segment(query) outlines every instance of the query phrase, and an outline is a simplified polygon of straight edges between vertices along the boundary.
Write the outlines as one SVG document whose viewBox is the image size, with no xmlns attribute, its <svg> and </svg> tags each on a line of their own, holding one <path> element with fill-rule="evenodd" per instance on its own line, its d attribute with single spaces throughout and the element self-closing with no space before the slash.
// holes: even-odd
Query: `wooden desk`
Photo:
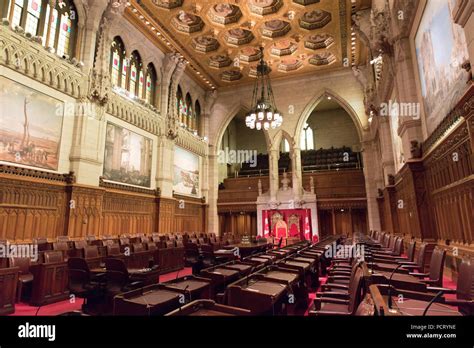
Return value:
<svg viewBox="0 0 474 348">
<path fill-rule="evenodd" d="M 114 299 L 114 315 L 152 316 L 153 315 L 163 315 L 181 306 L 180 300 L 183 296 L 181 292 L 171 289 L 166 289 L 163 285 L 155 284 L 157 285 L 152 285 L 125 293 L 117 295 Z"/>
<path fill-rule="evenodd" d="M 30 272 L 34 275 L 31 300 L 31 305 L 39 306 L 67 299 L 69 297 L 68 282 L 69 282 L 67 264 L 66 262 L 56 262 L 58 263 L 41 264 L 37 264 L 30 266 Z"/>
<path fill-rule="evenodd" d="M 11 314 L 15 312 L 15 306 L 16 294 L 19 272 L 19 267 L 13 268 L 6 268 L 0 269 L 0 315 L 4 315 Z"/>
<path fill-rule="evenodd" d="M 186 295 L 186 300 L 192 301 L 198 299 L 211 299 L 213 294 L 212 293 L 212 283 L 210 279 L 192 276 L 184 277 L 169 281 L 161 284 L 166 288 L 173 290 L 177 290 Z"/>
<path fill-rule="evenodd" d="M 239 253 L 242 259 L 243 258 L 244 258 L 251 255 L 255 253 L 262 252 L 266 251 L 271 245 L 270 243 L 255 243 L 245 244 L 239 243 L 241 244 L 235 244 L 228 246 L 233 248 L 237 247 L 239 249 Z"/>
<path fill-rule="evenodd" d="M 253 315 L 263 315 L 286 314 L 286 303 L 289 287 L 286 282 L 270 279 L 262 279 L 258 276 L 251 276 L 250 278 L 242 280 L 231 285 L 227 289 L 227 304 L 231 306 L 247 309 L 251 311 Z"/>
<path fill-rule="evenodd" d="M 170 313 L 166 314 L 166 316 L 247 316 L 251 314 L 249 310 L 217 304 L 213 301 L 209 300 L 197 300 L 182 307 Z"/>
<path fill-rule="evenodd" d="M 240 271 L 235 269 L 224 267 L 226 266 L 218 266 L 202 270 L 200 273 L 201 276 L 205 278 L 211 279 L 212 285 L 215 292 L 219 292 L 223 290 L 228 285 L 233 282 L 237 280 L 241 277 Z"/>
<path fill-rule="evenodd" d="M 392 296 L 392 308 L 388 308 L 388 303 L 387 288 L 381 288 L 376 285 L 371 285 L 369 288 L 370 293 L 374 302 L 375 309 L 375 313 L 380 316 L 422 316 L 430 301 L 422 301 L 404 296 L 402 301 L 399 300 L 398 296 Z M 461 316 L 456 307 L 450 306 L 440 303 L 433 303 L 426 314 L 428 316 Z"/>
<path fill-rule="evenodd" d="M 143 282 L 143 286 L 150 285 L 159 283 L 159 279 L 160 271 L 158 268 L 154 269 L 146 268 L 127 268 L 131 281 L 138 281 Z M 107 269 L 104 267 L 98 267 L 96 268 L 90 269 L 90 273 L 94 275 L 107 272 Z"/>
<path fill-rule="evenodd" d="M 241 276 L 245 276 L 249 274 L 253 270 L 254 266 L 252 265 L 246 264 L 239 262 L 235 262 L 233 263 L 227 264 L 223 264 L 226 268 L 231 269 L 237 270 L 239 271 Z"/>
</svg>

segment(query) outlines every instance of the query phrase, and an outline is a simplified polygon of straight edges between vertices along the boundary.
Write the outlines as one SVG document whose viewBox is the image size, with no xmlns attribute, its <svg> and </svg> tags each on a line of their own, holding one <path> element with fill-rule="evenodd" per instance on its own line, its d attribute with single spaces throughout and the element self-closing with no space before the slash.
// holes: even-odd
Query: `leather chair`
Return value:
<svg viewBox="0 0 474 348">
<path fill-rule="evenodd" d="M 430 262 L 430 269 L 429 273 L 422 273 L 424 270 L 417 267 L 413 267 L 409 265 L 402 267 L 412 269 L 416 269 L 420 272 L 410 272 L 409 275 L 419 278 L 421 282 L 434 286 L 442 287 L 443 280 L 444 262 L 445 264 L 446 250 L 436 247 L 433 252 Z"/>
<path fill-rule="evenodd" d="M 187 267 L 191 267 L 200 261 L 200 252 L 197 244 L 195 243 L 187 243 L 185 247 L 185 264 Z"/>
<path fill-rule="evenodd" d="M 88 244 L 87 243 L 85 240 L 81 240 L 77 241 L 74 241 L 74 248 L 78 250 L 84 249 Z"/>
<path fill-rule="evenodd" d="M 111 245 L 107 245 L 107 257 L 120 256 L 122 255 L 120 247 L 118 244 L 113 244 Z"/>
<path fill-rule="evenodd" d="M 97 240 L 95 235 L 89 235 L 87 236 L 86 237 L 87 244 L 88 242 L 89 244 Z"/>
<path fill-rule="evenodd" d="M 141 243 L 135 243 L 133 244 L 132 245 L 132 252 L 135 253 L 140 252 L 144 252 L 145 250 L 145 246 Z"/>
<path fill-rule="evenodd" d="M 315 310 L 309 311 L 309 315 L 313 316 L 334 315 L 354 315 L 360 303 L 363 280 L 363 273 L 362 268 L 358 267 L 353 278 L 351 280 L 348 290 L 348 295 L 335 292 L 323 292 L 314 300 Z"/>
<path fill-rule="evenodd" d="M 97 246 L 88 246 L 84 248 L 84 258 L 86 259 L 90 259 L 99 258 L 100 256 L 99 251 Z"/>
<path fill-rule="evenodd" d="M 58 242 L 66 242 L 70 241 L 70 238 L 67 236 L 58 236 L 57 239 Z"/>
<path fill-rule="evenodd" d="M 153 242 L 150 242 L 146 243 L 146 246 L 147 250 L 152 251 L 153 249 L 153 251 L 158 249 L 155 243 Z"/>
<path fill-rule="evenodd" d="M 44 263 L 46 264 L 63 262 L 64 261 L 64 257 L 62 252 L 60 251 L 46 251 L 44 254 Z"/>
<path fill-rule="evenodd" d="M 59 241 L 53 243 L 53 250 L 57 251 L 61 251 L 63 254 L 64 261 L 65 260 L 67 260 L 69 251 L 70 249 L 67 241 Z"/>
<path fill-rule="evenodd" d="M 109 258 L 105 260 L 106 271 L 107 291 L 109 295 L 113 295 L 112 297 L 119 293 L 131 290 L 142 286 L 144 282 L 140 281 L 134 281 L 130 275 L 124 261 L 120 259 L 113 258 Z"/>
<path fill-rule="evenodd" d="M 89 301 L 95 299 L 100 299 L 103 294 L 104 277 L 106 273 L 100 273 L 93 276 L 91 275 L 89 267 L 85 259 L 81 258 L 69 258 L 68 261 L 69 289 L 71 293 L 80 298 L 84 298 L 84 302 L 82 306 L 83 311 L 87 312 Z"/>
<path fill-rule="evenodd" d="M 456 289 L 454 291 L 450 289 L 433 287 L 427 287 L 429 291 L 437 292 L 442 291 L 445 293 L 456 293 L 456 300 L 445 299 L 441 301 L 448 305 L 458 306 L 459 310 L 462 314 L 471 316 L 474 315 L 474 260 L 469 258 L 464 258 L 459 266 L 458 275 L 458 279 Z"/>
<path fill-rule="evenodd" d="M 31 289 L 34 278 L 33 274 L 30 272 L 31 258 L 15 258 L 11 257 L 9 260 L 9 267 L 19 267 L 19 275 L 17 287 L 17 302 L 21 301 L 23 294 L 23 289 L 26 287 L 30 287 Z"/>
</svg>

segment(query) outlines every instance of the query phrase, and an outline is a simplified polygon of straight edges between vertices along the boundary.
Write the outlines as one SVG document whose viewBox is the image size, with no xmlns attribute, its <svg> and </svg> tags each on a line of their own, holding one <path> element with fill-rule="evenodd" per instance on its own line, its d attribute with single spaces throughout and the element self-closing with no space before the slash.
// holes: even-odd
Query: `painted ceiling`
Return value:
<svg viewBox="0 0 474 348">
<path fill-rule="evenodd" d="M 127 10 L 129 17 L 136 26 L 152 35 L 169 50 L 179 52 L 189 63 L 189 69 L 201 84 L 211 89 L 242 83 L 252 83 L 256 75 L 256 66 L 261 56 L 259 46 L 264 46 L 264 58 L 271 67 L 271 78 L 277 78 L 350 67 L 359 64 L 360 56 L 359 42 L 351 30 L 351 14 L 362 0 L 193 0 L 142 0 L 132 2 Z"/>
</svg>

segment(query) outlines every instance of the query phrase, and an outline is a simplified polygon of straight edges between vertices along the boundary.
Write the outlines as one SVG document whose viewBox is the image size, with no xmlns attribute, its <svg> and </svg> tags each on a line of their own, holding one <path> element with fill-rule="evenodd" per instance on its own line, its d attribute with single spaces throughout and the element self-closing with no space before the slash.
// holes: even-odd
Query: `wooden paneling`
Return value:
<svg viewBox="0 0 474 348">
<path fill-rule="evenodd" d="M 0 239 L 7 239 L 11 241 L 30 241 L 38 237 L 45 237 L 51 240 L 63 235 L 73 238 L 82 238 L 88 235 L 96 236 L 160 232 L 165 233 L 186 232 L 204 232 L 206 228 L 205 218 L 206 206 L 200 199 L 184 198 L 184 209 L 180 209 L 180 197 L 170 199 L 160 198 L 157 191 L 129 187 L 101 182 L 101 187 L 92 187 L 75 184 L 73 175 L 61 175 L 0 165 Z"/>
<path fill-rule="evenodd" d="M 226 233 L 230 233 L 236 236 L 241 237 L 245 235 L 257 236 L 257 217 L 256 213 L 228 213 L 219 215 L 220 229 L 221 234 Z"/>
<path fill-rule="evenodd" d="M 418 160 L 410 160 L 401 170 L 397 176 L 395 186 L 385 188 L 383 195 L 378 198 L 380 211 L 385 221 L 385 227 L 387 231 L 397 233 L 398 222 L 398 232 L 409 238 L 413 236 L 420 240 L 435 243 L 447 251 L 447 273 L 455 276 L 460 259 L 464 255 L 474 256 L 474 170 L 474 88 L 472 85 L 454 110 L 448 115 L 428 139 L 423 143 L 423 158 Z M 389 220 L 393 222 L 392 227 Z"/>
</svg>

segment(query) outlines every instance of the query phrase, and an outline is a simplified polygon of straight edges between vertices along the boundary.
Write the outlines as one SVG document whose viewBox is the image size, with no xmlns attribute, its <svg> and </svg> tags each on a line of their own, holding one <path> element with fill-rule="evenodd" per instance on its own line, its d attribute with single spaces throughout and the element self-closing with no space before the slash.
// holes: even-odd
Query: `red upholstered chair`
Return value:
<svg viewBox="0 0 474 348">
<path fill-rule="evenodd" d="M 17 289 L 17 302 L 21 301 L 23 293 L 23 289 L 28 286 L 31 287 L 33 282 L 34 276 L 30 271 L 31 259 L 29 258 L 15 258 L 11 257 L 9 260 L 9 267 L 19 267 L 19 275 Z"/>
</svg>

